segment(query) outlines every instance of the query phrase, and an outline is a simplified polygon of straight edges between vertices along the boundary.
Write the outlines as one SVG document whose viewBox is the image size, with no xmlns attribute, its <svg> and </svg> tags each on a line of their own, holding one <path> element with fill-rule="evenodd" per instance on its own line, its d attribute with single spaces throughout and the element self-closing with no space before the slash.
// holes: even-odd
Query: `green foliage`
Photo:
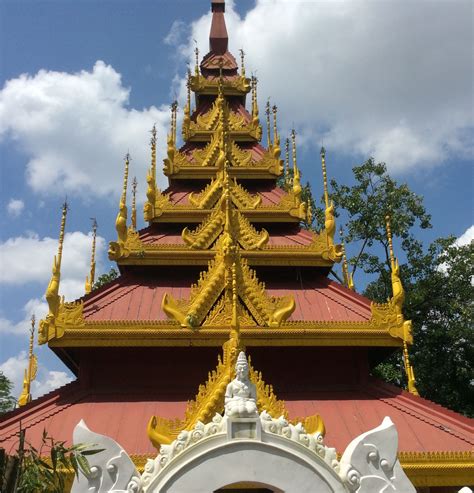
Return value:
<svg viewBox="0 0 474 493">
<path fill-rule="evenodd" d="M 77 477 L 80 469 L 86 475 L 90 475 L 90 469 L 87 456 L 100 452 L 104 449 L 92 449 L 91 445 L 77 444 L 66 448 L 64 441 L 56 441 L 44 431 L 43 433 L 41 446 L 39 450 L 30 445 L 24 450 L 18 451 L 21 458 L 18 483 L 16 490 L 17 493 L 34 493 L 38 492 L 47 493 L 64 493 L 66 484 L 66 473 L 73 470 Z"/>
<path fill-rule="evenodd" d="M 11 394 L 12 384 L 9 379 L 5 376 L 0 369 L 0 415 L 11 410 L 15 408 L 16 400 Z"/>
<path fill-rule="evenodd" d="M 94 284 L 93 287 L 94 290 L 99 288 L 111 282 L 119 277 L 119 274 L 117 270 L 113 267 L 108 271 L 110 272 L 101 275 Z"/>
<path fill-rule="evenodd" d="M 339 214 L 343 209 L 348 213 L 349 218 L 345 228 L 344 240 L 349 244 L 360 243 L 357 255 L 348 260 L 352 267 L 352 273 L 354 277 L 358 267 L 367 273 L 374 274 L 386 273 L 390 266 L 388 244 L 385 226 L 385 216 L 390 213 L 391 219 L 392 236 L 402 238 L 402 249 L 406 252 L 410 251 L 417 242 L 411 233 L 411 229 L 417 224 L 423 229 L 431 227 L 430 216 L 423 205 L 423 199 L 410 190 L 406 184 L 398 185 L 396 181 L 389 176 L 384 163 L 375 163 L 373 159 L 369 159 L 363 165 L 354 167 L 353 171 L 356 184 L 351 187 L 344 185 L 339 185 L 335 180 L 331 181 L 332 192 L 331 197 Z M 375 246 L 382 247 L 383 257 L 370 249 Z"/>
<path fill-rule="evenodd" d="M 456 246 L 453 238 L 440 238 L 426 248 L 414 235 L 415 228 L 431 228 L 430 216 L 426 211 L 421 197 L 412 192 L 406 184 L 398 184 L 388 173 L 384 163 L 375 163 L 372 158 L 353 169 L 355 182 L 353 186 L 341 185 L 333 180 L 331 197 L 340 216 L 347 216 L 344 239 L 351 248 L 357 247 L 356 254 L 349 259 L 353 274 L 358 270 L 375 276 L 375 280 L 368 284 L 363 294 L 374 301 L 385 302 L 392 294 L 389 248 L 386 231 L 385 215 L 390 214 L 392 233 L 398 249 L 397 256 L 401 259 L 399 244 L 407 261 L 400 265 L 400 275 L 405 291 L 404 316 L 413 322 L 414 345 L 410 350 L 410 359 L 415 371 L 418 390 L 422 396 L 469 416 L 474 416 L 474 334 L 473 330 L 474 270 L 474 245 Z M 406 383 L 401 351 L 397 351 L 372 370 L 374 374 L 393 384 L 404 387 Z"/>
</svg>

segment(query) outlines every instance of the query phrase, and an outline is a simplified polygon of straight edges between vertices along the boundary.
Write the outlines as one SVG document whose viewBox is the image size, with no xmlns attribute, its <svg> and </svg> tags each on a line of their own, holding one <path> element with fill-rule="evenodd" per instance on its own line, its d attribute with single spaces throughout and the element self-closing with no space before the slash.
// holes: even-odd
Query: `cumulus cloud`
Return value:
<svg viewBox="0 0 474 493">
<path fill-rule="evenodd" d="M 72 377 L 64 371 L 55 371 L 49 370 L 41 364 L 40 360 L 36 380 L 32 381 L 31 391 L 33 399 L 39 397 L 71 381 Z M 0 365 L 0 369 L 8 379 L 12 382 L 13 386 L 11 394 L 16 397 L 20 395 L 22 388 L 24 372 L 28 364 L 28 359 L 26 351 L 21 351 L 18 355 L 10 357 Z"/>
<path fill-rule="evenodd" d="M 471 225 L 456 241 L 456 245 L 460 247 L 463 246 L 470 244 L 474 239 L 474 225 Z"/>
<path fill-rule="evenodd" d="M 386 161 L 392 171 L 404 171 L 415 166 L 432 166 L 443 162 L 448 156 L 465 158 L 473 155 L 472 137 L 474 124 L 472 108 L 472 3 L 464 0 L 453 2 L 421 1 L 406 2 L 382 1 L 292 2 L 277 0 L 257 0 L 256 4 L 242 19 L 229 4 L 226 15 L 231 51 L 236 55 L 239 48 L 245 48 L 247 72 L 254 71 L 259 80 L 259 105 L 269 96 L 280 108 L 282 127 L 287 131 L 294 123 L 304 137 L 318 147 L 323 139 L 326 146 L 344 152 Z M 187 44 L 180 46 L 181 55 L 192 62 L 195 38 L 202 54 L 208 51 L 208 36 L 211 17 L 209 13 L 192 24 Z"/>
<path fill-rule="evenodd" d="M 12 198 L 7 205 L 7 210 L 8 214 L 12 217 L 17 217 L 21 214 L 23 210 L 25 205 L 23 201 L 23 200 L 18 199 L 14 199 Z"/>
<path fill-rule="evenodd" d="M 22 236 L 11 238 L 0 244 L 0 261 L 2 265 L 0 272 L 0 284 L 20 285 L 31 282 L 37 282 L 46 285 L 51 276 L 52 263 L 58 247 L 58 240 L 47 237 L 42 238 L 35 234 L 28 236 Z M 84 291 L 84 282 L 90 268 L 90 259 L 92 239 L 91 233 L 87 234 L 77 231 L 65 234 L 61 271 L 60 293 L 68 299 L 73 299 L 82 295 Z M 96 245 L 97 257 L 99 260 L 105 249 L 105 239 L 98 235 Z M 32 251 L 35 256 L 35 262 L 31 262 Z"/>
<path fill-rule="evenodd" d="M 97 60 L 92 70 L 72 74 L 63 72 L 41 70 L 35 75 L 24 74 L 8 81 L 0 92 L 0 139 L 12 139 L 28 156 L 26 174 L 28 183 L 37 193 L 56 193 L 63 196 L 65 192 L 77 196 L 118 195 L 121 189 L 124 156 L 128 149 L 133 157 L 130 172 L 131 176 L 136 175 L 143 184 L 150 161 L 149 152 L 149 131 L 156 122 L 159 139 L 164 143 L 169 119 L 169 108 L 157 108 L 153 106 L 139 111 L 128 106 L 130 89 L 123 86 L 120 74 L 111 66 Z M 159 147 L 164 152 L 165 144 Z"/>
<path fill-rule="evenodd" d="M 0 317 L 0 334 L 12 334 L 27 337 L 31 326 L 31 318 L 33 314 L 38 321 L 44 318 L 48 312 L 47 302 L 42 299 L 33 298 L 26 302 L 22 309 L 23 317 L 20 321 L 16 322 L 4 317 Z"/>
</svg>

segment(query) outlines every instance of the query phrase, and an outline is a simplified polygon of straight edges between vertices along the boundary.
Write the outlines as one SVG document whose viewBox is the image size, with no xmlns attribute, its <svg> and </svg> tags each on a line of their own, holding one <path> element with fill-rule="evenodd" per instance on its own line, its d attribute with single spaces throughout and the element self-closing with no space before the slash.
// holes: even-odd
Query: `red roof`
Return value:
<svg viewBox="0 0 474 493">
<path fill-rule="evenodd" d="M 473 421 L 426 400 L 379 381 L 373 381 L 361 388 L 313 391 L 310 398 L 303 395 L 280 395 L 285 401 L 290 417 L 307 416 L 319 413 L 326 425 L 326 443 L 342 452 L 351 440 L 360 434 L 379 425 L 385 416 L 390 416 L 396 425 L 399 433 L 399 450 L 405 452 L 470 451 L 474 444 L 474 434 Z M 146 435 L 146 425 L 152 414 L 168 418 L 183 417 L 186 405 L 185 401 L 170 400 L 147 390 L 141 393 L 131 390 L 120 392 L 100 393 L 82 389 L 78 382 L 73 382 L 21 408 L 3 416 L 0 425 L 0 445 L 9 452 L 13 452 L 16 446 L 20 420 L 25 431 L 27 441 L 38 448 L 44 428 L 57 440 L 70 441 L 74 427 L 82 418 L 92 430 L 110 436 L 123 446 L 130 455 L 152 454 L 156 453 Z"/>
<path fill-rule="evenodd" d="M 168 320 L 167 315 L 161 310 L 161 301 L 165 292 L 177 299 L 189 297 L 190 285 L 198 279 L 183 279 L 169 278 L 163 279 L 122 276 L 105 288 L 92 293 L 84 298 L 84 317 L 86 321 Z M 321 275 L 316 276 L 311 281 L 303 280 L 280 280 L 266 281 L 266 290 L 269 296 L 283 297 L 292 295 L 295 299 L 296 309 L 288 320 L 293 321 L 362 321 L 369 320 L 371 316 L 370 301 Z"/>
</svg>

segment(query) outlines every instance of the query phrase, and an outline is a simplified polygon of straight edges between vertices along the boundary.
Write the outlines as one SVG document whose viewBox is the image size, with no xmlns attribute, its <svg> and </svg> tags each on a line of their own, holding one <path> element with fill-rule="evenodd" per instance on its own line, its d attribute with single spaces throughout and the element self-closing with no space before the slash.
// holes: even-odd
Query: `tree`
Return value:
<svg viewBox="0 0 474 493">
<path fill-rule="evenodd" d="M 117 278 L 118 278 L 119 274 L 117 270 L 113 267 L 108 271 L 110 272 L 106 273 L 105 273 L 100 276 L 94 284 L 93 287 L 94 290 L 99 288 L 111 282 Z"/>
<path fill-rule="evenodd" d="M 15 408 L 16 400 L 11 394 L 12 384 L 9 379 L 5 376 L 0 369 L 0 415 L 11 410 Z"/>
<path fill-rule="evenodd" d="M 374 301 L 384 302 L 391 296 L 390 255 L 386 231 L 386 214 L 390 215 L 391 228 L 394 239 L 400 239 L 401 251 L 396 252 L 399 258 L 406 257 L 406 262 L 400 262 L 401 279 L 405 290 L 404 316 L 413 322 L 414 344 L 410 351 L 411 362 L 414 366 L 418 389 L 421 395 L 467 415 L 474 415 L 474 338 L 472 329 L 473 323 L 473 244 L 462 247 L 456 246 L 453 238 L 438 239 L 425 249 L 414 233 L 415 228 L 431 228 L 430 216 L 426 211 L 421 197 L 412 192 L 406 184 L 399 185 L 388 173 L 384 163 L 376 163 L 371 158 L 363 164 L 353 168 L 355 182 L 353 186 L 341 185 L 332 179 L 331 184 L 333 191 L 331 195 L 340 216 L 347 216 L 344 239 L 348 243 L 356 247 L 356 254 L 349 259 L 353 275 L 362 272 L 375 276 L 374 280 L 368 284 L 363 294 Z M 401 351 L 397 351 L 373 370 L 375 374 L 399 386 L 405 385 Z"/>
</svg>

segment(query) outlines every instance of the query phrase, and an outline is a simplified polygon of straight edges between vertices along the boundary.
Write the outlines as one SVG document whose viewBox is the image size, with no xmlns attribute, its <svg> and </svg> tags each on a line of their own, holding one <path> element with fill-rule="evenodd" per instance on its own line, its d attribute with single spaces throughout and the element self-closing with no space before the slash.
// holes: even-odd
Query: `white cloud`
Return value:
<svg viewBox="0 0 474 493">
<path fill-rule="evenodd" d="M 28 183 L 36 192 L 47 194 L 93 196 L 119 195 L 121 188 L 124 155 L 129 149 L 132 156 L 130 176 L 136 175 L 140 183 L 144 183 L 150 160 L 149 143 L 149 132 L 153 123 L 157 124 L 160 151 L 165 152 L 166 129 L 169 119 L 169 109 L 151 106 L 140 111 L 128 107 L 128 102 L 130 90 L 122 85 L 121 76 L 110 66 L 98 60 L 92 70 L 72 74 L 68 73 L 42 70 L 33 76 L 25 74 L 6 82 L 0 94 L 0 139 L 12 139 L 29 157 L 26 173 Z"/>
<path fill-rule="evenodd" d="M 23 210 L 25 205 L 23 201 L 24 200 L 16 199 L 11 198 L 7 206 L 7 211 L 9 215 L 13 217 L 17 217 L 21 214 Z"/>
<path fill-rule="evenodd" d="M 474 123 L 472 108 L 472 5 L 470 1 L 445 2 L 416 0 L 412 2 L 382 1 L 293 2 L 272 0 L 259 0 L 242 20 L 231 6 L 227 5 L 226 18 L 231 50 L 235 55 L 241 47 L 245 49 L 247 72 L 255 71 L 258 78 L 260 107 L 268 96 L 279 106 L 283 130 L 288 130 L 294 122 L 300 134 L 318 147 L 324 138 L 325 147 L 386 161 L 392 172 L 439 164 L 449 157 L 467 158 L 473 154 L 472 136 Z M 187 46 L 181 46 L 181 52 L 192 63 L 195 38 L 202 54 L 207 52 L 211 16 L 207 14 L 193 23 Z"/>
<path fill-rule="evenodd" d="M 474 225 L 472 225 L 455 241 L 456 245 L 460 247 L 463 246 L 470 244 L 474 239 Z"/>
<path fill-rule="evenodd" d="M 44 300 L 33 298 L 28 301 L 22 308 L 23 315 L 23 319 L 17 322 L 14 322 L 4 317 L 0 317 L 0 334 L 12 334 L 27 337 L 31 326 L 31 319 L 32 315 L 35 315 L 37 322 L 45 317 L 48 312 L 48 308 L 47 304 Z"/>
<path fill-rule="evenodd" d="M 36 380 L 33 381 L 31 388 L 32 397 L 36 398 L 61 386 L 71 381 L 72 377 L 63 371 L 54 371 L 46 369 L 39 360 L 39 365 Z M 0 365 L 0 369 L 12 383 L 13 387 L 11 393 L 14 397 L 18 398 L 21 392 L 23 383 L 24 372 L 28 364 L 28 359 L 26 351 L 21 351 L 18 355 L 10 357 Z"/>
<path fill-rule="evenodd" d="M 22 236 L 8 239 L 0 245 L 0 283 L 7 284 L 19 285 L 31 282 L 37 282 L 42 283 L 46 286 L 51 276 L 52 263 L 58 247 L 58 240 L 47 237 L 42 238 L 32 233 L 30 236 Z M 68 299 L 73 299 L 83 295 L 85 278 L 89 272 L 90 266 L 91 245 L 92 241 L 91 233 L 87 234 L 77 231 L 68 233 L 65 236 L 61 269 L 61 276 L 60 293 Z M 105 249 L 105 239 L 98 235 L 96 246 L 98 260 Z M 31 262 L 32 251 L 34 252 L 35 262 Z"/>
</svg>

